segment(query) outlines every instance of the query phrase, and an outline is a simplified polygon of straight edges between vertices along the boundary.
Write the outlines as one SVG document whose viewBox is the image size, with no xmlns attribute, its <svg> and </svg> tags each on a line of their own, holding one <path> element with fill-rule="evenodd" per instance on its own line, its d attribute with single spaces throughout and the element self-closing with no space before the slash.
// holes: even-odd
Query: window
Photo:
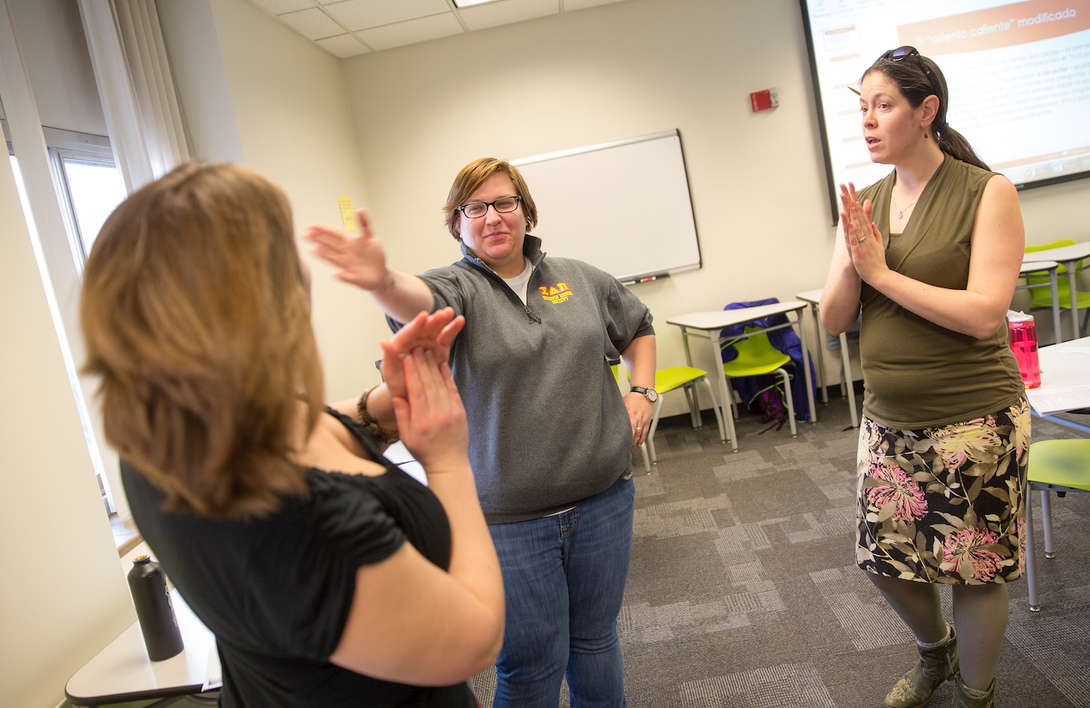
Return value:
<svg viewBox="0 0 1090 708">
<path fill-rule="evenodd" d="M 116 167 L 108 138 L 43 127 L 53 172 L 65 198 L 71 237 L 77 252 L 82 256 L 81 261 L 85 261 L 106 218 L 127 195 L 122 177 Z"/>
</svg>

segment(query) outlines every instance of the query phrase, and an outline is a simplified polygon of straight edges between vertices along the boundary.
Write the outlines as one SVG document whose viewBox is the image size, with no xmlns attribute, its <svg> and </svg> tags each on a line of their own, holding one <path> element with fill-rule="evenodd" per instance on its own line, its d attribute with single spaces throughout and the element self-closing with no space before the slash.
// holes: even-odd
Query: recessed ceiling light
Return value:
<svg viewBox="0 0 1090 708">
<path fill-rule="evenodd" d="M 495 0 L 454 0 L 455 7 L 462 8 L 484 4 L 497 1 Z"/>
</svg>

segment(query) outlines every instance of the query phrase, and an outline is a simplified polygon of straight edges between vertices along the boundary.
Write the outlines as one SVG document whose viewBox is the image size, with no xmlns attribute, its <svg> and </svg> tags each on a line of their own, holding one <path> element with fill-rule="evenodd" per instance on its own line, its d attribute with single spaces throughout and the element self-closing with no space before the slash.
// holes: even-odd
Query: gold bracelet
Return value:
<svg viewBox="0 0 1090 708">
<path fill-rule="evenodd" d="M 376 439 L 386 444 L 393 444 L 399 440 L 399 431 L 382 427 L 366 410 L 366 404 L 368 396 L 377 386 L 373 386 L 364 390 L 358 401 L 357 408 L 357 418 L 359 423 Z"/>
</svg>

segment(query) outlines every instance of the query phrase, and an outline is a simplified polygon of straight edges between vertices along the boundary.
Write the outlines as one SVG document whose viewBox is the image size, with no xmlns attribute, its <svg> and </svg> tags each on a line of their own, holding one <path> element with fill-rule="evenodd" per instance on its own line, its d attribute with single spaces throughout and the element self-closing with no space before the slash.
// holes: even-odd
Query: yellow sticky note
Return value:
<svg viewBox="0 0 1090 708">
<path fill-rule="evenodd" d="M 356 230 L 357 224 L 355 214 L 352 203 L 351 197 L 347 195 L 338 195 L 338 203 L 345 231 L 351 232 Z"/>
</svg>

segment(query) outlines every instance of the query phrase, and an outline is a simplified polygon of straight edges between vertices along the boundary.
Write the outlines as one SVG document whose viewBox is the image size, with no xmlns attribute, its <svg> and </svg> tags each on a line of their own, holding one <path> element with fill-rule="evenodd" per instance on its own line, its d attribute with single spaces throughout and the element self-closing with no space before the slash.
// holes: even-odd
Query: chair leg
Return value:
<svg viewBox="0 0 1090 708">
<path fill-rule="evenodd" d="M 727 394 L 729 398 L 729 403 L 732 419 L 736 421 L 739 420 L 738 405 L 735 401 L 734 390 L 729 377 L 727 379 Z"/>
<path fill-rule="evenodd" d="M 650 460 L 652 464 L 658 463 L 654 443 L 654 438 L 657 428 L 664 399 L 660 396 L 655 403 L 653 413 L 651 424 L 645 441 L 645 445 L 650 451 Z M 644 453 L 646 471 L 650 472 L 650 466 L 647 462 L 647 451 L 645 448 Z"/>
<path fill-rule="evenodd" d="M 699 429 L 702 425 L 702 420 L 700 416 L 700 412 L 698 399 L 695 387 L 695 381 L 683 385 L 683 389 L 689 408 L 691 420 L 693 429 Z"/>
<path fill-rule="evenodd" d="M 645 469 L 645 473 L 649 474 L 651 470 L 651 464 L 649 458 L 647 447 L 647 442 L 645 439 L 645 443 L 640 445 L 639 449 L 641 453 Z"/>
<path fill-rule="evenodd" d="M 776 373 L 779 373 L 783 382 L 785 399 L 788 411 L 788 420 L 790 424 L 790 428 L 792 437 L 797 437 L 797 430 L 793 404 L 793 400 L 790 383 L 790 378 L 785 369 L 776 369 Z"/>
<path fill-rule="evenodd" d="M 1045 549 L 1045 559 L 1051 559 L 1055 558 L 1055 554 L 1053 550 L 1052 535 L 1051 515 L 1049 491 L 1041 488 L 1042 512 L 1043 530 Z"/>
<path fill-rule="evenodd" d="M 1029 608 L 1031 612 L 1040 612 L 1040 606 L 1037 594 L 1036 575 L 1036 556 L 1034 546 L 1034 537 L 1032 513 L 1032 484 L 1028 484 L 1024 497 L 1026 506 L 1026 551 L 1025 562 L 1029 599 Z"/>
<path fill-rule="evenodd" d="M 706 387 L 709 395 L 711 399 L 713 411 L 716 417 L 718 427 L 721 440 L 721 442 L 726 443 L 728 438 L 724 419 L 713 388 L 709 379 L 705 376 L 701 380 Z"/>
</svg>

